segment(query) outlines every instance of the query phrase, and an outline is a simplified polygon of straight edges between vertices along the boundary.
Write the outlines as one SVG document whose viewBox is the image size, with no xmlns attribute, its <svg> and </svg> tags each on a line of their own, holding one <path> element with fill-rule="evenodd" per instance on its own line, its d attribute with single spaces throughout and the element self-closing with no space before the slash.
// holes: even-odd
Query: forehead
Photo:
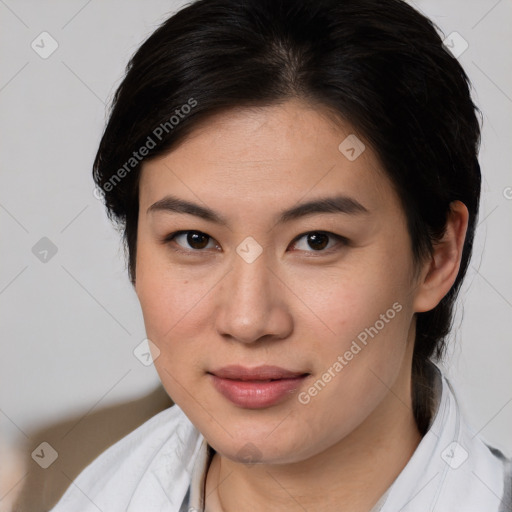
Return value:
<svg viewBox="0 0 512 512">
<path fill-rule="evenodd" d="M 198 199 L 222 210 L 229 209 L 230 204 L 239 209 L 242 202 L 248 208 L 264 205 L 277 210 L 285 204 L 335 193 L 353 196 L 378 208 L 393 195 L 391 186 L 373 150 L 356 135 L 349 123 L 333 120 L 324 109 L 296 100 L 291 100 L 283 104 L 268 107 L 236 109 L 213 116 L 198 126 L 187 139 L 171 152 L 143 164 L 140 185 L 141 211 L 167 193 L 172 193 L 197 202 Z"/>
</svg>

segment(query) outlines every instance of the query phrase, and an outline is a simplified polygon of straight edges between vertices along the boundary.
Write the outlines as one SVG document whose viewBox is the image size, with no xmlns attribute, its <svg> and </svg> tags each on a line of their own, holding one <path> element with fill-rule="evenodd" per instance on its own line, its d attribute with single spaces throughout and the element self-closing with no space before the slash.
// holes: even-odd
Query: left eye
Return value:
<svg viewBox="0 0 512 512">
<path fill-rule="evenodd" d="M 340 243 L 344 243 L 347 241 L 343 237 L 327 232 L 320 231 L 316 232 L 311 232 L 298 236 L 293 243 L 293 245 L 296 249 L 311 252 L 325 252 Z"/>
</svg>

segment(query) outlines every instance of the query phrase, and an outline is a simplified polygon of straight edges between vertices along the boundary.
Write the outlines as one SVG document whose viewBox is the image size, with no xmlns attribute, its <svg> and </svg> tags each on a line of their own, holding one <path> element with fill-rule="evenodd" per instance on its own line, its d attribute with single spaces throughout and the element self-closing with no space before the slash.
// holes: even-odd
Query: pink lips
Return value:
<svg viewBox="0 0 512 512">
<path fill-rule="evenodd" d="M 308 374 L 304 372 L 295 372 L 275 366 L 261 366 L 253 368 L 248 368 L 240 366 L 228 366 L 209 372 L 214 386 L 223 396 L 239 407 L 253 409 L 265 408 L 281 402 L 298 389 Z"/>
</svg>

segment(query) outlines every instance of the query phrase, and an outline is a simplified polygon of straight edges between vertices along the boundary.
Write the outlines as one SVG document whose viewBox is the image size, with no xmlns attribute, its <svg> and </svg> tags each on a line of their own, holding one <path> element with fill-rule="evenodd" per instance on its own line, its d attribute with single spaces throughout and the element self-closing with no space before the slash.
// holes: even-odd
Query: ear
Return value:
<svg viewBox="0 0 512 512">
<path fill-rule="evenodd" d="M 460 201 L 455 201 L 450 204 L 450 210 L 447 217 L 445 234 L 441 240 L 434 245 L 432 256 L 425 262 L 421 271 L 415 296 L 414 307 L 414 312 L 423 312 L 432 310 L 450 290 L 458 274 L 468 222 L 469 214 L 466 206 Z"/>
</svg>

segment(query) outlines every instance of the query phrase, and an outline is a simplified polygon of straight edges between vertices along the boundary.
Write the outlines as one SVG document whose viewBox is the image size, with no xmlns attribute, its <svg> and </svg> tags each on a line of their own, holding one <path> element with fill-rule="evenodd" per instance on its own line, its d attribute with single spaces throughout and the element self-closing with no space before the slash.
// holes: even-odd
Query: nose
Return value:
<svg viewBox="0 0 512 512">
<path fill-rule="evenodd" d="M 293 329 L 293 323 L 291 314 L 286 298 L 286 288 L 269 265 L 263 254 L 252 263 L 248 263 L 236 255 L 232 270 L 228 273 L 222 284 L 218 299 L 216 321 L 217 332 L 222 336 L 245 344 L 282 339 L 290 335 Z"/>
</svg>

